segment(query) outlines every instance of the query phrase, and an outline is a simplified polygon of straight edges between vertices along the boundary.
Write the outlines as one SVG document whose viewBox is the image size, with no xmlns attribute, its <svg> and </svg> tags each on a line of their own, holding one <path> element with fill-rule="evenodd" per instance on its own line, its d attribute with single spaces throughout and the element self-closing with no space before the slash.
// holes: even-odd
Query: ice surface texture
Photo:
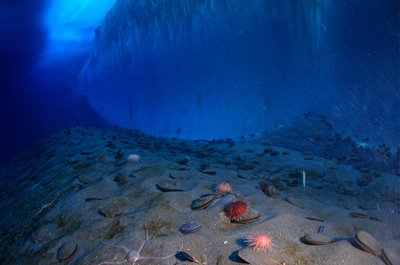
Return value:
<svg viewBox="0 0 400 265">
<path fill-rule="evenodd" d="M 117 2 L 96 32 L 95 44 L 80 77 L 80 92 L 88 95 L 92 106 L 111 123 L 130 128 L 139 128 L 151 134 L 195 138 L 205 138 L 235 136 L 246 133 L 260 131 L 273 125 L 284 123 L 295 115 L 309 111 L 327 115 L 342 126 L 367 135 L 394 136 L 399 127 L 393 123 L 395 113 L 399 113 L 396 85 L 396 58 L 398 54 L 395 37 L 390 32 L 391 25 L 395 25 L 396 16 L 390 13 L 390 5 L 384 7 L 371 1 L 359 4 L 349 3 L 345 6 L 343 1 L 246 1 L 242 0 L 222 1 L 191 1 L 187 0 L 167 1 L 140 1 L 126 0 Z M 385 82 L 375 69 L 387 69 L 383 74 Z M 377 118 L 380 126 L 386 122 L 385 129 L 377 127 Z M 384 22 L 387 15 L 395 20 Z M 370 106 L 367 112 L 362 108 L 366 105 Z"/>
</svg>

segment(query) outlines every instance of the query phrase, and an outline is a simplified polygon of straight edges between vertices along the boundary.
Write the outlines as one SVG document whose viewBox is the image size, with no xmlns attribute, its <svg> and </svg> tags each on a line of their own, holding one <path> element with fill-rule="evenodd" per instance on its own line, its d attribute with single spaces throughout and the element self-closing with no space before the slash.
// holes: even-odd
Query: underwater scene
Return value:
<svg viewBox="0 0 400 265">
<path fill-rule="evenodd" d="M 104 265 L 109 264 L 152 265 L 400 265 L 400 1 L 396 0 L 102 0 L 16 0 L 0 2 L 0 265 Z"/>
</svg>

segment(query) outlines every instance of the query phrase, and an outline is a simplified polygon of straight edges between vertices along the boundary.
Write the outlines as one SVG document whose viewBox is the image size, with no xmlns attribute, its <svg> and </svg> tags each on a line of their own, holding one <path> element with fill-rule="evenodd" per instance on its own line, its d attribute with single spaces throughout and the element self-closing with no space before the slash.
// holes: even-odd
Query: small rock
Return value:
<svg viewBox="0 0 400 265">
<path fill-rule="evenodd" d="M 306 152 L 308 153 L 304 153 L 303 156 L 304 160 L 313 160 L 313 154 L 310 152 Z"/>
<path fill-rule="evenodd" d="M 123 173 L 119 172 L 119 174 L 118 172 L 114 178 L 114 181 L 118 182 L 118 184 L 122 186 L 123 185 L 127 184 L 129 181 L 129 172 L 125 172 Z"/>
<path fill-rule="evenodd" d="M 266 191 L 266 193 L 269 197 L 276 198 L 278 194 L 278 192 L 275 186 L 271 185 L 268 185 Z"/>
<path fill-rule="evenodd" d="M 75 254 L 78 248 L 78 246 L 75 242 L 71 241 L 66 241 L 68 242 L 63 243 L 57 252 L 57 259 L 60 261 L 66 260 Z"/>
<path fill-rule="evenodd" d="M 311 233 L 313 234 L 309 234 L 305 235 L 303 239 L 305 243 L 313 245 L 324 245 L 330 243 L 332 240 L 332 238 L 322 233 Z"/>
<path fill-rule="evenodd" d="M 271 146 L 268 146 L 264 148 L 263 152 L 266 153 L 271 153 L 273 150 Z"/>
<path fill-rule="evenodd" d="M 188 165 L 188 164 L 190 161 L 190 157 L 186 156 L 183 157 L 178 159 L 177 161 L 180 165 L 184 165 L 184 166 Z"/>
<path fill-rule="evenodd" d="M 124 152 L 120 149 L 116 152 L 115 157 L 116 159 L 120 159 L 124 157 Z"/>
<path fill-rule="evenodd" d="M 279 151 L 275 150 L 272 150 L 270 153 L 271 156 L 278 156 L 280 154 Z"/>
</svg>

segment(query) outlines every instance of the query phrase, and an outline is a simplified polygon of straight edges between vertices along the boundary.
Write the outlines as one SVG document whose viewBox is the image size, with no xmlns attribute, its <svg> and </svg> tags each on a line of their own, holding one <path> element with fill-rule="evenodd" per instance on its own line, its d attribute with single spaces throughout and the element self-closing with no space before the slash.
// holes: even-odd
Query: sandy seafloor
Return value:
<svg viewBox="0 0 400 265">
<path fill-rule="evenodd" d="M 244 264 L 248 263 L 256 265 L 279 264 L 312 264 L 319 265 L 350 264 L 385 264 L 382 257 L 365 251 L 355 240 L 355 228 L 366 232 L 377 241 L 379 251 L 383 250 L 386 256 L 386 264 L 400 264 L 400 176 L 372 162 L 356 165 L 354 157 L 371 148 L 346 138 L 328 140 L 330 127 L 324 132 L 319 121 L 310 125 L 319 138 L 287 132 L 288 127 L 276 132 L 275 136 L 289 140 L 294 136 L 300 144 L 298 150 L 309 148 L 304 143 L 315 145 L 307 153 L 276 145 L 268 132 L 261 136 L 250 136 L 235 140 L 207 141 L 190 141 L 167 138 L 154 138 L 137 131 L 114 128 L 74 128 L 66 130 L 32 147 L 15 160 L 1 167 L 0 252 L 1 264 L 128 264 L 125 251 L 120 245 L 129 250 L 138 250 L 148 234 L 148 238 L 140 252 L 141 256 L 161 257 L 171 254 L 167 259 L 140 259 L 134 264 L 204 264 L 217 265 Z M 260 217 L 247 224 L 231 223 L 223 208 L 237 197 L 242 197 Z M 202 195 L 215 193 L 215 184 L 228 182 L 233 189 L 232 194 L 217 197 L 206 209 L 192 210 L 192 202 Z M 256 252 L 247 246 L 245 238 L 260 233 L 271 235 L 273 246 L 269 252 Z M 340 150 L 344 142 L 352 145 L 352 151 L 337 159 L 322 157 L 321 145 L 327 145 L 334 140 Z M 192 220 L 202 225 L 197 232 L 185 234 L 178 229 Z M 277 197 L 270 197 L 260 189 L 260 181 L 277 188 Z M 324 242 L 319 245 L 308 244 L 303 240 L 306 235 L 317 237 L 322 233 Z M 140 158 L 138 162 L 126 162 L 129 154 L 137 154 Z M 304 190 L 302 171 L 306 172 L 306 185 Z"/>
</svg>

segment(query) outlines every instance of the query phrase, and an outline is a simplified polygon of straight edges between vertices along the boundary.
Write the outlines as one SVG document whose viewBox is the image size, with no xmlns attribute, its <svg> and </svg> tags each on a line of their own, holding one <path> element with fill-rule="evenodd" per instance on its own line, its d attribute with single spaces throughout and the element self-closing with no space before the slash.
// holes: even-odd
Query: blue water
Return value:
<svg viewBox="0 0 400 265">
<path fill-rule="evenodd" d="M 268 229 L 272 234 L 272 242 L 281 261 L 306 260 L 313 264 L 321 264 L 320 260 L 346 260 L 347 264 L 394 264 L 399 262 L 400 164 L 400 2 L 396 0 L 369 0 L 359 1 L 337 0 L 174 0 L 17 0 L 0 3 L 0 264 L 100 264 L 126 261 L 160 258 L 167 253 L 162 262 L 187 261 L 189 254 L 181 252 L 178 242 L 197 251 L 208 248 L 207 256 L 212 264 L 240 264 L 245 251 L 259 248 L 252 233 L 258 231 L 267 233 L 264 248 L 270 248 Z M 372 251 L 357 237 L 370 232 L 382 244 Z M 315 241 L 327 248 L 314 248 Z M 230 191 L 214 189 L 222 185 Z M 241 200 L 236 209 L 231 202 Z M 193 234 L 203 239 L 193 240 Z"/>
</svg>

